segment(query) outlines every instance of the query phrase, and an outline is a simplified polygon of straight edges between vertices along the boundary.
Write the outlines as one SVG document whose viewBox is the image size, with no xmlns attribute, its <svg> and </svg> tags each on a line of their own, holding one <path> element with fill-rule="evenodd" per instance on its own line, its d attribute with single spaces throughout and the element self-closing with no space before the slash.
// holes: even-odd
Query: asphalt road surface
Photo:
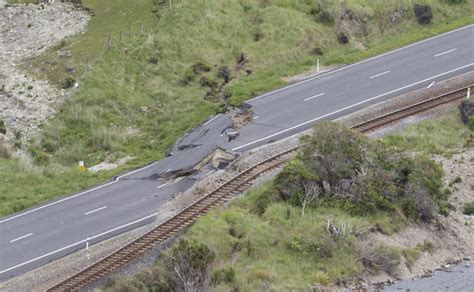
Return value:
<svg viewBox="0 0 474 292">
<path fill-rule="evenodd" d="M 351 65 L 308 79 L 257 97 L 249 101 L 254 113 L 253 123 L 244 126 L 234 140 L 229 141 L 227 133 L 235 132 L 228 114 L 217 115 L 195 129 L 181 140 L 166 159 L 113 179 L 106 184 L 0 219 L 0 281 L 20 274 L 79 249 L 84 248 L 87 241 L 92 244 L 154 220 L 158 207 L 168 201 L 177 192 L 186 190 L 201 176 L 206 175 L 208 168 L 177 183 L 163 179 L 163 174 L 191 167 L 218 147 L 237 152 L 242 152 L 291 135 L 309 128 L 316 120 L 333 119 L 367 106 L 431 84 L 473 70 L 474 66 L 474 25 L 466 27 Z"/>
</svg>

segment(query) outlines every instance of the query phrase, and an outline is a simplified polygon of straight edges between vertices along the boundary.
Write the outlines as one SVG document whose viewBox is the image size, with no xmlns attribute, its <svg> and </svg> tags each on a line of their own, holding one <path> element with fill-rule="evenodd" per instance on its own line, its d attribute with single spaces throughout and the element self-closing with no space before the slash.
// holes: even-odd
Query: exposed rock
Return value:
<svg viewBox="0 0 474 292">
<path fill-rule="evenodd" d="M 36 133 L 40 124 L 53 114 L 57 105 L 66 99 L 68 95 L 67 91 L 57 89 L 46 82 L 27 75 L 17 65 L 23 60 L 40 54 L 57 44 L 66 37 L 78 33 L 84 29 L 89 19 L 89 15 L 85 11 L 68 4 L 56 3 L 50 5 L 19 5 L 11 6 L 0 9 L 0 89 L 0 119 L 4 120 L 11 136 L 18 131 L 22 133 L 22 137 L 26 140 Z"/>
<path fill-rule="evenodd" d="M 219 148 L 218 147 L 214 153 L 212 160 L 212 164 L 214 168 L 223 169 L 228 166 L 230 162 L 234 160 L 237 156 L 234 154 L 229 153 Z"/>
</svg>

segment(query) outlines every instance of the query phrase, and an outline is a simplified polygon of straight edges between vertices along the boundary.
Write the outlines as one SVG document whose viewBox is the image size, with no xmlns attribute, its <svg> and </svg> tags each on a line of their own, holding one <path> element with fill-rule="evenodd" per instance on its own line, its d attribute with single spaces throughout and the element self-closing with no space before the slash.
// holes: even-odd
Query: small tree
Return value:
<svg viewBox="0 0 474 292">
<path fill-rule="evenodd" d="M 306 180 L 302 182 L 302 185 L 304 190 L 303 192 L 299 192 L 298 195 L 299 201 L 302 208 L 301 212 L 303 217 L 306 205 L 311 203 L 313 201 L 320 196 L 321 192 L 321 188 L 319 182 L 312 180 Z"/>
<path fill-rule="evenodd" d="M 211 267 L 215 257 L 215 254 L 204 244 L 194 240 L 180 240 L 175 247 L 171 249 L 164 261 L 164 267 L 166 271 L 165 277 L 170 288 L 175 291 L 182 291 L 191 292 L 204 291 L 209 284 Z"/>
</svg>

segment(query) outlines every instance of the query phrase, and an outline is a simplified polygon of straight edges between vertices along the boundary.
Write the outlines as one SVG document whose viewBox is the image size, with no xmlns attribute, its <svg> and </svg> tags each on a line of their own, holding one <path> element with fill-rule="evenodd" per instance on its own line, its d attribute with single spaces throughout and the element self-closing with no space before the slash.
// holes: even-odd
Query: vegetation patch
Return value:
<svg viewBox="0 0 474 292">
<path fill-rule="evenodd" d="M 60 109 L 56 116 L 45 124 L 38 139 L 30 141 L 28 149 L 35 164 L 18 159 L 9 159 L 0 161 L 0 169 L 15 168 L 18 172 L 1 172 L 0 180 L 9 182 L 0 186 L 1 200 L 0 214 L 4 215 L 32 205 L 103 181 L 106 177 L 162 158 L 171 145 L 182 135 L 214 113 L 223 111 L 228 104 L 236 105 L 249 98 L 284 84 L 281 77 L 297 74 L 313 67 L 318 57 L 322 64 L 349 63 L 473 22 L 466 3 L 452 5 L 440 0 L 425 1 L 431 8 L 433 16 L 430 25 L 419 26 L 415 19 L 413 9 L 414 1 L 389 1 L 380 6 L 377 1 L 314 2 L 300 1 L 265 1 L 249 0 L 228 2 L 203 0 L 190 1 L 114 0 L 83 0 L 83 4 L 93 15 L 85 33 L 65 39 L 59 46 L 38 57 L 27 61 L 24 68 L 46 78 L 59 87 L 68 88 L 78 83 L 75 93 Z M 127 156 L 136 157 L 124 166 L 108 172 L 93 175 L 76 173 L 77 163 L 82 160 L 89 166 L 108 160 L 111 156 L 119 158 Z M 338 39 L 339 32 L 348 37 L 348 44 L 340 44 Z M 138 134 L 130 133 L 129 128 L 137 129 Z M 188 81 L 183 87 L 183 78 Z"/>
<path fill-rule="evenodd" d="M 466 203 L 463 208 L 463 213 L 467 215 L 474 215 L 474 201 L 472 201 L 467 203 Z"/>
<path fill-rule="evenodd" d="M 403 131 L 388 135 L 383 139 L 383 143 L 387 146 L 402 150 L 404 149 L 412 151 L 421 152 L 425 154 L 436 154 L 450 156 L 471 143 L 474 135 L 463 123 L 458 112 L 453 112 L 436 119 L 423 121 L 406 127 Z"/>
<path fill-rule="evenodd" d="M 209 277 L 209 289 L 219 291 L 237 290 L 252 291 L 265 287 L 270 290 L 281 291 L 345 284 L 364 271 L 374 275 L 382 273 L 398 278 L 401 262 L 411 269 L 423 253 L 434 251 L 434 243 L 426 241 L 413 247 L 403 248 L 368 240 L 370 231 L 392 234 L 407 225 L 430 221 L 436 214 L 444 212 L 446 196 L 442 191 L 442 172 L 440 166 L 424 156 L 408 155 L 402 151 L 394 150 L 381 141 L 371 141 L 363 135 L 331 122 L 321 122 L 316 125 L 312 134 L 302 138 L 302 148 L 297 156 L 285 166 L 275 179 L 249 191 L 245 197 L 235 200 L 230 207 L 217 209 L 202 217 L 184 234 L 183 239 L 202 243 L 209 248 L 215 256 Z M 166 267 L 166 255 L 158 259 L 156 267 Z M 120 281 L 110 283 L 107 289 L 114 290 L 120 285 Z M 135 284 L 140 275 L 126 280 Z"/>
</svg>

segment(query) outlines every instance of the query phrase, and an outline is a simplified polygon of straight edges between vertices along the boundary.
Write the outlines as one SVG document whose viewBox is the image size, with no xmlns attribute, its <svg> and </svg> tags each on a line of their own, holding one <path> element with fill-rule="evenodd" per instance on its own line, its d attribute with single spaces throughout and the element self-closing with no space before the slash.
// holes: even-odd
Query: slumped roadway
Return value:
<svg viewBox="0 0 474 292">
<path fill-rule="evenodd" d="M 196 180 L 212 171 L 208 168 L 179 182 L 158 180 L 159 175 L 176 170 L 191 167 L 219 146 L 232 151 L 243 152 L 310 128 L 313 123 L 319 120 L 336 118 L 364 107 L 422 87 L 432 86 L 434 82 L 472 71 L 474 64 L 474 25 L 462 28 L 325 74 L 309 78 L 303 81 L 249 100 L 255 116 L 253 123 L 243 127 L 237 137 L 229 143 L 225 133 L 234 132 L 230 118 L 226 114 L 216 116 L 184 137 L 177 146 L 167 158 L 121 176 L 105 184 L 84 192 L 60 199 L 5 218 L 0 219 L 0 281 L 17 275 L 86 246 L 86 242 L 92 244 L 152 221 L 157 214 L 157 209 L 172 198 L 173 194 L 188 189 Z"/>
</svg>

